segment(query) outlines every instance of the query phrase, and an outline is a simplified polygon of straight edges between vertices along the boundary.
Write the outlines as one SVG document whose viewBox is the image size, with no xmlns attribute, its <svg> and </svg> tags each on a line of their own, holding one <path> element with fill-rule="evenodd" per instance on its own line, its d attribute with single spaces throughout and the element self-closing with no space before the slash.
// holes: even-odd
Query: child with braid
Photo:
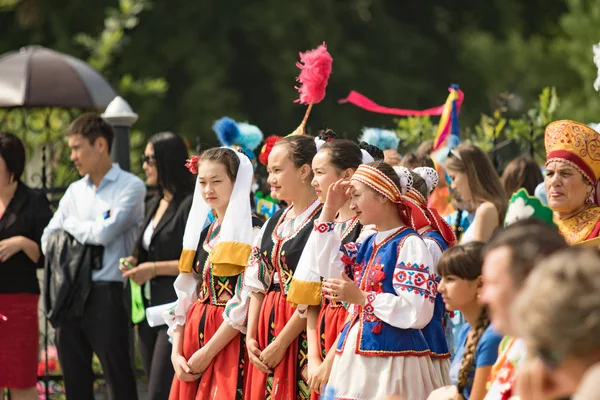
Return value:
<svg viewBox="0 0 600 400">
<path fill-rule="evenodd" d="M 452 361 L 450 369 L 450 379 L 454 386 L 439 389 L 433 392 L 428 399 L 482 400 L 486 394 L 486 382 L 492 367 L 498 356 L 498 349 L 502 337 L 492 330 L 486 307 L 481 304 L 478 299 L 482 284 L 481 274 L 483 261 L 482 249 L 484 244 L 480 242 L 472 242 L 448 249 L 441 257 L 438 266 L 438 271 L 442 278 L 439 289 L 447 309 L 451 311 L 460 311 L 467 321 L 457 338 L 457 350 Z"/>
</svg>

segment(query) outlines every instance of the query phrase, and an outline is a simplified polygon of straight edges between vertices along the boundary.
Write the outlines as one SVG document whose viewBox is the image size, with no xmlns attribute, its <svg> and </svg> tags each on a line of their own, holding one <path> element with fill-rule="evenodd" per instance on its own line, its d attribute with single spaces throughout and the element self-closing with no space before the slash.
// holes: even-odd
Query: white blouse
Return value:
<svg viewBox="0 0 600 400">
<path fill-rule="evenodd" d="M 142 240 L 141 244 L 143 249 L 147 251 L 149 250 L 150 245 L 152 236 L 154 232 L 154 228 L 152 220 L 151 220 L 144 231 L 142 236 Z"/>
</svg>

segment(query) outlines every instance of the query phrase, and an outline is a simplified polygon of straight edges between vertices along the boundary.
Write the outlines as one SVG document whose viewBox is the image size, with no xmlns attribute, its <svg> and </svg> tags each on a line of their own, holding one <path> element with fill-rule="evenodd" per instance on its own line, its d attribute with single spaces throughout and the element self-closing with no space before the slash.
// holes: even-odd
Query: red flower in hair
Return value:
<svg viewBox="0 0 600 400">
<path fill-rule="evenodd" d="M 201 158 L 199 157 L 201 156 L 195 155 L 191 157 L 193 158 L 187 160 L 185 166 L 186 164 L 186 166 L 192 174 L 197 174 L 198 170 L 197 172 L 198 160 Z"/>
<path fill-rule="evenodd" d="M 277 142 L 283 139 L 282 137 L 274 135 L 267 137 L 259 155 L 259 160 L 263 165 L 267 166 L 268 161 L 268 157 L 272 149 Z"/>
</svg>

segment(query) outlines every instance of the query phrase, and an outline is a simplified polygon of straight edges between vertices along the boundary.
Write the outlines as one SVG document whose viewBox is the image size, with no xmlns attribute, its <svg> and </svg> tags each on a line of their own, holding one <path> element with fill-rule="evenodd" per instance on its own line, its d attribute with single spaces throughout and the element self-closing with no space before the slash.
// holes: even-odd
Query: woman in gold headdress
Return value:
<svg viewBox="0 0 600 400">
<path fill-rule="evenodd" d="M 600 180 L 600 134 L 588 126 L 577 122 L 566 120 L 559 120 L 548 125 L 545 132 L 545 146 L 547 155 L 545 183 L 549 207 L 554 211 L 554 219 L 561 233 L 570 245 L 579 244 L 588 240 L 600 237 L 600 200 L 599 196 Z"/>
</svg>

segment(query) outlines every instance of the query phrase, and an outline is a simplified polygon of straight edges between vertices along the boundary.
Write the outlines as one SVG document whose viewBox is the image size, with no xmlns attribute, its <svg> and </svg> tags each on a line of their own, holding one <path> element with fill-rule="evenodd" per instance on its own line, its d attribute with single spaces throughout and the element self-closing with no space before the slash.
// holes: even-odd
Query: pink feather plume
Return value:
<svg viewBox="0 0 600 400">
<path fill-rule="evenodd" d="M 303 104 L 316 104 L 323 100 L 325 96 L 327 83 L 332 70 L 332 58 L 327 49 L 325 42 L 317 48 L 300 54 L 300 62 L 295 63 L 301 71 L 296 80 L 301 83 L 301 86 L 296 88 L 299 92 L 299 98 L 295 102 Z"/>
</svg>

